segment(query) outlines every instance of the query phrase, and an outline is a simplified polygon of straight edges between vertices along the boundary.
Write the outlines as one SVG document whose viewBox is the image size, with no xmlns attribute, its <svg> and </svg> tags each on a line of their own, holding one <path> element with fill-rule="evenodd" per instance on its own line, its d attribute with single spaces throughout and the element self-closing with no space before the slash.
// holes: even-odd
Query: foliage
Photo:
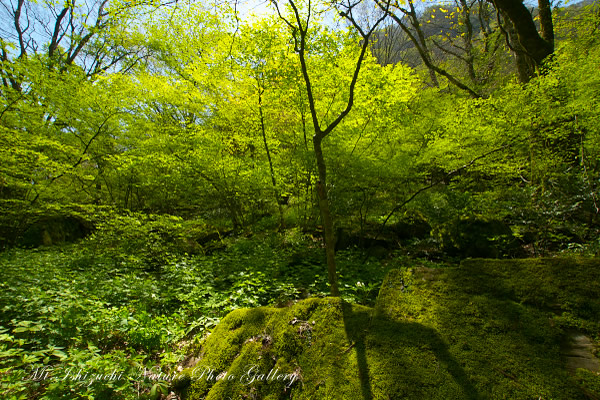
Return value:
<svg viewBox="0 0 600 400">
<path fill-rule="evenodd" d="M 270 305 L 284 306 L 301 297 L 326 295 L 328 288 L 319 275 L 323 269 L 322 250 L 311 238 L 300 234 L 294 238 L 288 233 L 248 238 L 224 238 L 227 248 L 210 254 L 186 255 L 176 247 L 178 238 L 189 226 L 175 218 L 122 215 L 98 224 L 96 233 L 78 244 L 26 250 L 11 249 L 0 255 L 3 279 L 0 293 L 3 387 L 5 398 L 59 398 L 66 395 L 76 398 L 129 398 L 139 395 L 149 396 L 154 386 L 163 382 L 158 374 L 174 373 L 177 364 L 204 333 L 212 329 L 227 312 L 240 308 Z M 347 251 L 340 255 L 342 295 L 350 301 L 372 303 L 387 267 L 372 259 L 365 263 L 363 252 Z M 89 377 L 74 377 L 79 370 L 89 372 Z M 92 374 L 102 374 L 105 378 L 91 379 Z M 49 375 L 42 379 L 44 367 Z M 115 372 L 120 378 L 106 376 Z"/>
<path fill-rule="evenodd" d="M 260 230 L 278 212 L 280 221 L 310 229 L 320 224 L 315 188 L 317 179 L 312 138 L 315 131 L 299 61 L 285 22 L 273 16 L 241 20 L 226 6 L 214 8 L 193 3 L 190 7 L 156 10 L 118 33 L 116 28 L 135 17 L 128 11 L 114 16 L 82 51 L 121 58 L 113 67 L 128 65 L 127 69 L 90 71 L 83 58 L 56 69 L 44 53 L 35 53 L 28 57 L 7 57 L 3 64 L 0 124 L 0 203 L 3 213 L 0 234 L 5 245 L 13 245 L 44 212 L 72 216 L 72 207 L 108 206 L 120 214 L 124 211 L 164 214 L 210 222 L 219 232 Z M 598 44 L 593 33 L 597 26 L 597 13 L 592 6 L 555 14 L 557 44 L 555 53 L 527 86 L 495 78 L 495 68 L 484 80 L 486 98 L 472 99 L 438 87 L 427 88 L 419 75 L 401 63 L 381 65 L 368 53 L 362 63 L 352 110 L 323 144 L 327 174 L 327 186 L 333 218 L 361 230 L 391 218 L 392 223 L 405 202 L 423 214 L 434 229 L 476 214 L 488 219 L 499 215 L 535 254 L 585 248 L 598 229 L 598 166 L 597 73 Z M 359 47 L 356 31 L 335 28 L 320 17 L 311 21 L 311 34 L 307 37 L 306 60 L 315 98 L 316 115 L 323 124 L 330 124 L 343 109 Z M 471 43 L 478 74 L 493 64 L 497 53 L 479 54 L 481 49 L 499 39 L 489 9 L 473 7 L 464 15 L 464 5 L 457 5 L 458 10 L 432 9 L 432 15 L 455 24 L 441 35 L 450 41 Z M 487 37 L 466 37 L 468 17 L 473 19 L 483 12 L 474 29 L 492 28 Z M 465 70 L 448 64 L 448 71 L 469 80 Z M 145 56 L 130 63 L 140 49 Z"/>
<path fill-rule="evenodd" d="M 423 27 L 434 73 L 426 77 L 419 65 L 382 61 L 383 46 L 392 25 L 384 25 L 362 60 L 350 112 L 346 113 L 350 86 L 365 37 L 357 28 L 372 17 L 366 7 L 316 3 L 304 39 L 305 72 L 298 56 L 299 36 L 277 13 L 245 18 L 227 4 L 134 2 L 119 4 L 101 0 L 87 4 L 17 1 L 2 9 L 0 49 L 0 301 L 0 377 L 5 398 L 106 398 L 161 397 L 169 386 L 164 377 L 226 313 L 244 307 L 287 306 L 307 297 L 322 297 L 329 292 L 323 248 L 332 248 L 336 228 L 357 235 L 357 247 L 344 246 L 335 254 L 341 299 L 371 307 L 389 268 L 425 265 L 473 256 L 505 258 L 563 254 L 598 255 L 600 251 L 600 136 L 599 14 L 597 4 L 554 9 L 555 50 L 526 85 L 509 78 L 511 59 L 498 23 L 508 26 L 489 4 L 457 2 L 455 11 L 439 5 L 413 12 L 413 22 L 431 18 Z M 557 326 L 594 330 L 595 303 L 573 293 L 571 297 L 520 282 L 514 289 L 521 301 L 485 298 L 481 293 L 448 300 L 430 291 L 406 301 L 412 308 L 435 302 L 449 312 L 465 307 L 475 313 L 507 309 L 510 317 L 541 321 L 544 315 L 530 309 L 554 296 L 564 300 L 564 315 L 552 319 Z M 115 369 L 137 379 L 21 379 L 46 367 L 61 375 L 66 367 L 110 374 Z M 317 198 L 318 180 L 326 183 L 323 189 L 336 227 L 323 223 Z M 295 328 L 281 327 L 290 340 L 282 354 L 295 354 L 309 339 L 292 335 Z M 334 134 L 320 135 L 324 157 L 315 157 L 315 122 L 336 128 Z M 528 325 L 533 341 L 555 341 L 555 333 Z M 418 308 L 414 317 L 435 325 L 442 318 Z M 369 310 L 355 305 L 357 322 L 364 321 Z M 597 382 L 585 373 L 579 378 L 592 391 Z M 493 332 L 507 328 L 505 320 L 484 327 Z M 307 82 L 312 83 L 314 106 L 312 115 Z M 425 374 L 429 355 L 414 371 Z M 460 94 L 449 84 L 469 83 Z M 439 344 L 429 330 L 412 326 Z M 321 237 L 324 227 L 330 232 L 327 244 Z M 494 344 L 512 345 L 497 335 Z M 270 310 L 265 318 L 288 312 Z M 523 281 L 522 271 L 508 268 Z M 284 17 L 294 10 L 281 8 Z"/>
</svg>

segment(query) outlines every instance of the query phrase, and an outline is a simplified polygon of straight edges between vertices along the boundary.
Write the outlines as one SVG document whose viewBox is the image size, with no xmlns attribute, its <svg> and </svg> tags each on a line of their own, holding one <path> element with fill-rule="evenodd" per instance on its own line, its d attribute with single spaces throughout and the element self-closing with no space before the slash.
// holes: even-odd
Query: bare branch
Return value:
<svg viewBox="0 0 600 400">
<path fill-rule="evenodd" d="M 24 0 L 18 0 L 17 8 L 14 12 L 14 23 L 18 38 L 20 50 L 19 58 L 26 56 L 26 47 L 23 36 L 25 31 L 21 27 L 20 20 L 24 2 Z"/>
<path fill-rule="evenodd" d="M 388 15 L 402 28 L 409 38 L 410 38 L 426 66 L 431 70 L 447 78 L 452 83 L 459 88 L 466 91 L 474 98 L 479 98 L 482 96 L 476 92 L 465 84 L 460 81 L 444 69 L 441 68 L 433 64 L 428 52 L 421 44 L 406 25 L 402 21 L 396 14 L 389 10 Z"/>
<path fill-rule="evenodd" d="M 355 88 L 363 61 L 367 50 L 370 44 L 370 38 L 375 30 L 381 22 L 383 22 L 387 16 L 387 12 L 389 11 L 389 1 L 383 10 L 384 12 L 381 17 L 377 19 L 375 23 L 366 34 L 360 29 L 359 31 L 363 39 L 360 55 L 356 63 L 354 72 L 349 89 L 349 96 L 346 107 L 332 123 L 323 131 L 322 136 L 323 137 L 327 136 L 348 114 L 351 110 L 353 106 Z M 346 14 L 346 19 L 350 20 L 354 27 L 358 25 L 351 15 Z"/>
<path fill-rule="evenodd" d="M 60 40 L 58 39 L 62 26 L 62 21 L 66 14 L 70 9 L 70 7 L 65 7 L 61 12 L 56 18 L 55 25 L 51 41 L 48 52 L 49 57 L 52 58 L 54 54 L 54 52 L 57 48 Z M 71 11 L 71 22 L 73 17 L 72 14 L 72 8 Z M 61 35 L 61 40 L 63 36 L 65 35 Z"/>
<path fill-rule="evenodd" d="M 457 58 L 465 62 L 467 62 L 467 60 L 465 57 L 458 53 L 453 51 L 437 42 L 436 40 L 432 40 L 433 44 L 440 50 Z"/>
</svg>

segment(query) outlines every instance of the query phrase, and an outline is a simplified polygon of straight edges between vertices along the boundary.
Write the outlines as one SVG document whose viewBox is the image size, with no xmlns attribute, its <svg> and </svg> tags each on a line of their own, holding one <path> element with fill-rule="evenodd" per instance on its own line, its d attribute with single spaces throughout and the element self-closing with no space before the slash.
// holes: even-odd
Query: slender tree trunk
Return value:
<svg viewBox="0 0 600 400">
<path fill-rule="evenodd" d="M 466 0 L 459 0 L 464 26 L 465 24 L 465 30 L 463 39 L 465 56 L 463 60 L 465 64 L 469 78 L 476 87 L 479 83 L 475 72 L 474 61 L 475 57 L 473 47 L 473 26 L 471 22 L 471 10 L 469 5 Z"/>
<path fill-rule="evenodd" d="M 433 61 L 430 56 L 431 52 L 429 48 L 420 24 L 418 18 L 414 5 L 413 1 L 409 0 L 408 3 L 410 7 L 409 19 L 418 36 L 423 52 L 421 55 L 425 54 L 429 62 L 426 63 L 431 80 L 434 87 L 439 87 L 439 83 L 437 78 L 436 71 L 430 67 L 433 63 Z"/>
<path fill-rule="evenodd" d="M 261 127 L 261 131 L 266 153 L 270 169 L 271 180 L 273 187 L 275 200 L 278 207 L 279 214 L 280 220 L 279 228 L 282 229 L 284 228 L 284 222 L 283 209 L 281 204 L 281 200 L 278 188 L 277 187 L 273 164 L 266 136 L 266 130 L 264 122 L 264 118 L 262 106 L 262 97 L 263 89 L 259 89 L 258 96 L 259 114 Z"/>
</svg>

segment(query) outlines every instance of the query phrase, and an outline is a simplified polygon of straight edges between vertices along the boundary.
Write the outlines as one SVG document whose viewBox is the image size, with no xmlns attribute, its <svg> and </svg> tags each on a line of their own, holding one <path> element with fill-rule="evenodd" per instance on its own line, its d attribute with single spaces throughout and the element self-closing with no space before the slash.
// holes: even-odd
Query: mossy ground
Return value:
<svg viewBox="0 0 600 400">
<path fill-rule="evenodd" d="M 596 398 L 600 377 L 591 371 L 572 377 L 566 370 L 560 353 L 565 330 L 576 328 L 597 339 L 600 316 L 600 264 L 597 260 L 549 259 L 508 261 L 468 260 L 458 268 L 397 270 L 391 272 L 383 284 L 375 308 L 352 305 L 335 298 L 308 299 L 287 308 L 261 308 L 236 310 L 223 319 L 202 347 L 198 364 L 184 371 L 189 376 L 176 384 L 188 399 L 285 399 L 577 399 Z"/>
</svg>

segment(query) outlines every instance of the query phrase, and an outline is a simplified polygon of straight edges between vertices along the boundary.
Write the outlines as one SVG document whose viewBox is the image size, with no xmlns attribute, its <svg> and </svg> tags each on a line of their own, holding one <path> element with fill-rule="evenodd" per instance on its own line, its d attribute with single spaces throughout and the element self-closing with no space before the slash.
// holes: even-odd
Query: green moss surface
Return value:
<svg viewBox="0 0 600 400">
<path fill-rule="evenodd" d="M 185 398 L 194 399 L 461 399 L 584 399 L 595 397 L 600 377 L 589 371 L 574 377 L 567 373 L 561 354 L 561 345 L 566 329 L 578 328 L 597 340 L 600 296 L 599 264 L 598 260 L 550 259 L 546 260 L 468 260 L 458 268 L 393 270 L 383 283 L 375 309 L 348 304 L 336 298 L 308 299 L 287 308 L 264 308 L 236 310 L 223 319 L 202 346 L 198 364 L 186 370 L 187 378 L 177 383 Z"/>
</svg>

